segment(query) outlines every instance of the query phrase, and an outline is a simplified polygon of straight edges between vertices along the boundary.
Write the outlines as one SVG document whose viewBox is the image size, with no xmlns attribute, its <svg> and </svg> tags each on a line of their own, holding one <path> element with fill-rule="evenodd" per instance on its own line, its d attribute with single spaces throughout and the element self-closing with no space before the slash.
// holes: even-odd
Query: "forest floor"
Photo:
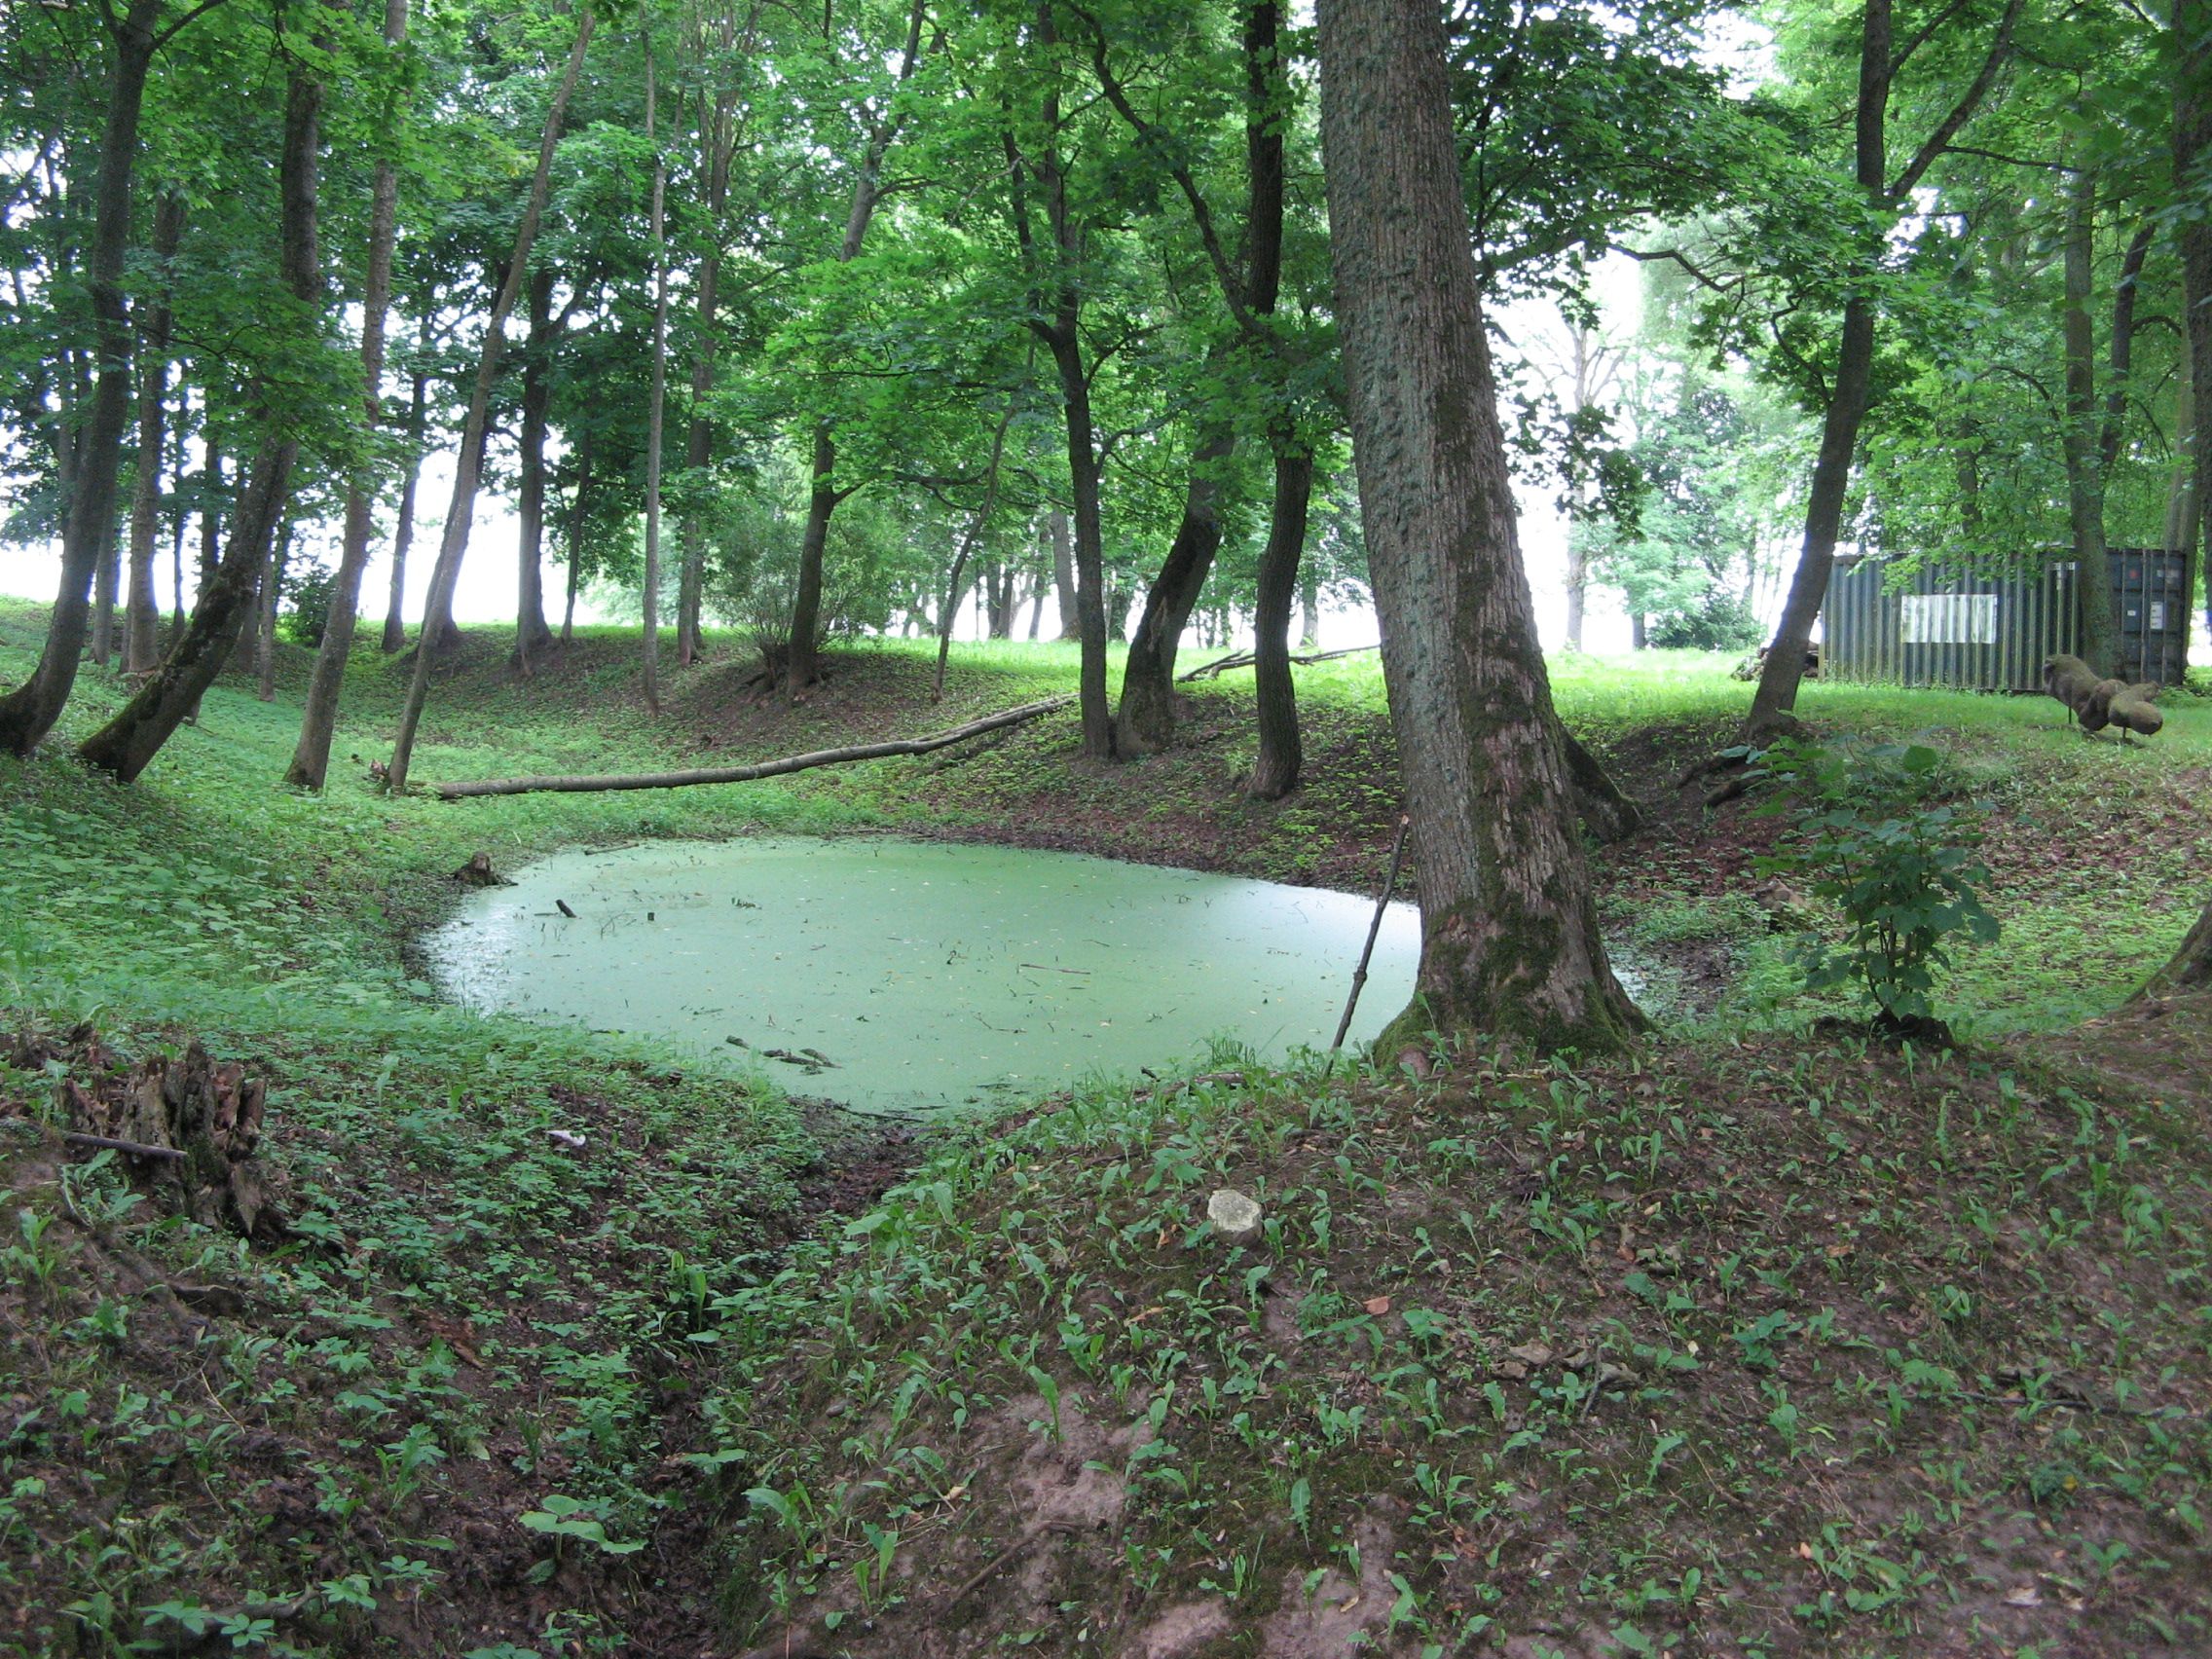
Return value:
<svg viewBox="0 0 2212 1659">
<path fill-rule="evenodd" d="M 317 799 L 279 789 L 307 659 L 286 650 L 272 705 L 228 682 L 137 787 L 119 791 L 75 766 L 65 742 L 117 701 L 114 682 L 89 672 L 64 732 L 29 766 L 0 761 L 0 1652 L 551 1654 L 2186 1654 L 2212 1649 L 2212 1009 L 2121 1004 L 2200 905 L 2212 779 L 2212 707 L 2181 696 L 2153 746 L 2084 742 L 2046 702 L 1814 685 L 1801 706 L 1825 736 L 1928 742 L 1992 816 L 1986 853 L 2006 938 L 1964 953 L 1943 993 L 1962 1050 L 1899 1055 L 1824 1028 L 1788 959 L 1799 903 L 1752 867 L 1780 821 L 1701 807 L 1672 777 L 1723 737 L 1746 693 L 1706 658 L 1558 666 L 1561 710 L 1648 808 L 1647 829 L 1598 861 L 1608 926 L 1652 986 L 1663 1028 L 1636 1060 L 1598 1067 L 1460 1051 L 1425 1069 L 1218 1067 L 1188 1085 L 1089 1091 L 917 1140 L 745 1080 L 679 1070 L 638 1041 L 463 1015 L 428 996 L 408 942 L 455 901 L 448 873 L 481 849 L 502 866 L 575 841 L 866 830 L 1019 842 L 1372 891 L 1396 813 L 1387 723 L 1371 659 L 1302 670 L 1309 783 L 1284 804 L 1248 803 L 1249 682 L 1195 685 L 1177 748 L 1130 767 L 1083 763 L 1061 716 L 944 755 L 726 789 L 444 803 L 373 792 L 403 676 L 369 648 L 356 656 L 330 791 Z M 800 709 L 760 700 L 735 645 L 670 678 L 657 721 L 636 700 L 631 644 L 593 632 L 528 682 L 479 635 L 436 682 L 419 779 L 707 764 L 928 730 L 1068 687 L 1073 658 L 1051 647 L 963 647 L 941 706 L 918 647 L 851 649 Z M 195 1039 L 272 1084 L 266 1148 L 289 1229 L 259 1245 L 164 1214 L 158 1190 L 55 1134 L 58 1087 L 115 1091 L 132 1064 Z M 1262 1235 L 1230 1247 L 1202 1220 L 1217 1186 L 1261 1199 Z M 25 671 L 39 617 L 0 608 L 0 675 Z"/>
</svg>

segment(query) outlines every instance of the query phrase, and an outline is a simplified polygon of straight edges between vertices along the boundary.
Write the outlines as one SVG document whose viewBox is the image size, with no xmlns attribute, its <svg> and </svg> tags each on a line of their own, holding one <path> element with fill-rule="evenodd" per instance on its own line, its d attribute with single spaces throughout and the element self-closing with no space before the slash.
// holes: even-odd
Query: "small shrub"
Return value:
<svg viewBox="0 0 2212 1659">
<path fill-rule="evenodd" d="M 1972 806 L 1942 799 L 1948 785 L 1942 756 L 1926 747 L 1888 745 L 1842 753 L 1786 739 L 1754 757 L 1757 769 L 1781 787 L 1768 812 L 1795 813 L 1796 821 L 1773 854 L 1756 861 L 1760 872 L 1779 874 L 1838 906 L 1848 930 L 1842 942 L 1809 935 L 1798 953 L 1808 990 L 1856 985 L 1873 1005 L 1876 1028 L 1888 1035 L 1948 1035 L 1932 1011 L 1936 969 L 1948 964 L 1947 943 L 1956 935 L 1994 940 L 2000 926 L 1980 901 L 1989 873 L 1978 858 L 1979 813 Z"/>
</svg>

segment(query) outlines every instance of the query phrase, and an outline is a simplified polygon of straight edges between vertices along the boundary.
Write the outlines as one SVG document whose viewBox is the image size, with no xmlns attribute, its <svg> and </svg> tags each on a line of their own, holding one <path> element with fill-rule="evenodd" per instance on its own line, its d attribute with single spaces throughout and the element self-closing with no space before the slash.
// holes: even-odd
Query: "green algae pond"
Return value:
<svg viewBox="0 0 2212 1659">
<path fill-rule="evenodd" d="M 1088 1081 L 1200 1063 L 1223 1037 L 1272 1059 L 1330 1042 L 1373 911 L 1373 898 L 1062 853 L 854 836 L 651 844 L 559 853 L 515 872 L 514 885 L 473 893 L 424 946 L 446 994 L 469 1007 L 615 1030 L 662 1043 L 676 1063 L 771 1075 L 787 1088 L 876 1112 L 932 1112 L 1036 1097 Z M 1418 911 L 1400 903 L 1386 912 L 1349 1043 L 1371 1038 L 1410 998 L 1419 949 Z"/>
</svg>

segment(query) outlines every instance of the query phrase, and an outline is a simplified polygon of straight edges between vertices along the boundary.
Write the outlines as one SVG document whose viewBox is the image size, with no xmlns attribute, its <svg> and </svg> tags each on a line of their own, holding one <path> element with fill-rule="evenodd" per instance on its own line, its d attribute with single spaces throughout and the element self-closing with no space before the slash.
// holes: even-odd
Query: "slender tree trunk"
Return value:
<svg viewBox="0 0 2212 1659">
<path fill-rule="evenodd" d="M 1301 618 L 1300 646 L 1302 650 L 1309 650 L 1317 646 L 1319 639 L 1319 581 L 1309 566 L 1302 573 L 1300 588 Z"/>
<path fill-rule="evenodd" d="M 592 431 L 588 424 L 583 429 L 578 444 L 577 459 L 578 478 L 569 535 L 565 609 L 559 640 L 564 651 L 571 640 L 588 517 L 589 491 L 592 483 Z"/>
<path fill-rule="evenodd" d="M 822 421 L 814 431 L 809 512 L 802 542 L 784 677 L 784 695 L 794 700 L 818 676 L 818 654 L 822 626 L 823 565 L 830 520 L 838 503 L 853 492 L 834 485 L 835 449 L 830 424 Z M 858 258 L 881 196 L 883 165 L 900 129 L 900 118 L 893 113 L 899 92 L 910 79 L 922 56 L 925 0 L 913 0 L 903 56 L 887 110 L 871 129 L 856 177 L 845 229 L 837 257 L 841 265 Z"/>
<path fill-rule="evenodd" d="M 1314 466 L 1312 454 L 1288 434 L 1276 434 L 1272 441 L 1274 480 L 1269 539 L 1260 562 L 1254 634 L 1254 665 L 1259 749 L 1247 793 L 1257 799 L 1280 799 L 1297 786 L 1302 767 L 1302 745 L 1289 654 L 1289 630 L 1305 540 Z"/>
<path fill-rule="evenodd" d="M 652 325 L 650 378 L 647 424 L 645 571 L 643 601 L 643 686 L 648 708 L 656 717 L 660 711 L 657 653 L 660 572 L 661 496 L 667 352 L 668 267 L 665 232 L 665 163 L 655 144 L 655 76 L 649 28 L 645 42 L 646 140 L 654 155 L 649 221 L 653 260 L 655 300 Z"/>
<path fill-rule="evenodd" d="M 833 483 L 835 449 L 830 427 L 824 423 L 815 428 L 812 451 L 808 514 L 803 528 L 791 630 L 783 665 L 783 694 L 793 700 L 818 678 L 824 565 L 830 521 L 841 497 Z"/>
<path fill-rule="evenodd" d="M 1115 751 L 1124 758 L 1158 751 L 1171 742 L 1175 723 L 1173 679 L 1178 645 L 1210 571 L 1222 537 L 1220 470 L 1235 452 L 1234 434 L 1221 427 L 1202 436 L 1191 460 L 1182 515 L 1165 560 L 1150 588 L 1125 658 L 1121 700 L 1116 715 Z"/>
<path fill-rule="evenodd" d="M 545 443 L 552 394 L 551 353 L 558 329 L 552 317 L 551 305 L 555 275 L 549 268 L 532 272 L 527 281 L 529 320 L 519 415 L 518 550 L 518 603 L 514 664 L 525 678 L 533 672 L 535 658 L 552 644 L 552 635 L 544 619 L 542 571 L 545 482 Z"/>
<path fill-rule="evenodd" d="M 265 411 L 265 431 L 246 485 L 232 515 L 229 545 L 212 576 L 204 581 L 187 633 L 112 719 L 80 747 L 80 757 L 128 783 L 139 776 L 181 722 L 196 713 L 202 695 L 224 666 L 251 615 L 251 595 L 290 498 L 290 480 L 299 446 L 292 423 Z M 287 87 L 280 176 L 282 272 L 304 318 L 321 318 L 321 279 L 317 251 L 316 190 L 322 85 L 297 57 Z"/>
<path fill-rule="evenodd" d="M 257 699 L 267 704 L 275 700 L 276 631 L 282 588 L 295 528 L 293 521 L 288 514 L 271 543 L 261 579 L 256 617 L 257 629 L 255 661 L 257 676 Z"/>
<path fill-rule="evenodd" d="M 1546 1049 L 1617 1050 L 1643 1022 L 1610 974 L 1575 819 L 1561 728 L 1554 714 L 1522 558 L 1453 130 L 1444 18 L 1432 0 L 1323 0 L 1318 9 L 1322 135 L 1339 316 L 1365 530 L 1392 717 L 1419 872 L 1422 946 L 1415 1002 L 1393 1020 L 1377 1047 L 1386 1056 L 1427 1033 L 1507 1035 Z"/>
<path fill-rule="evenodd" d="M 92 252 L 86 274 L 98 357 L 98 376 L 90 418 L 68 447 L 68 510 L 64 525 L 61 577 L 41 658 L 30 680 L 0 700 L 0 750 L 26 758 L 57 720 L 73 686 L 87 629 L 89 593 L 96 566 L 114 547 L 117 483 L 131 396 L 130 331 L 123 285 L 131 220 L 131 192 L 140 119 L 163 0 L 131 0 L 121 14 L 107 13 L 109 43 L 117 55 L 100 146 Z"/>
<path fill-rule="evenodd" d="M 340 562 L 333 580 L 328 612 L 304 706 L 301 732 L 284 780 L 292 786 L 316 791 L 323 789 L 345 673 L 353 640 L 376 501 L 375 470 L 364 462 L 349 476 Z M 383 376 L 396 229 L 397 181 L 391 158 L 380 156 L 373 173 L 362 326 L 362 436 L 373 437 L 381 419 Z M 408 25 L 409 0 L 386 0 L 384 39 L 394 52 L 404 44 Z M 389 140 L 404 118 L 396 104 L 389 113 L 384 136 Z"/>
<path fill-rule="evenodd" d="M 171 313 L 166 292 L 149 303 L 140 335 L 141 349 L 137 467 L 129 521 L 127 625 L 123 666 L 128 675 L 150 672 L 160 653 L 160 613 L 155 564 L 166 415 Z M 166 274 L 177 251 L 185 219 L 184 197 L 172 190 L 165 194 L 156 211 L 152 253 Z"/>
<path fill-rule="evenodd" d="M 2191 406 L 2189 459 L 2193 481 L 2182 515 L 2187 526 L 2179 543 L 2195 551 L 2191 563 L 2193 578 L 2201 571 L 2203 559 L 2212 548 L 2212 219 L 2201 213 L 2182 217 L 2176 229 L 2181 258 Z M 2179 198 L 2212 166 L 2212 0 L 2174 0 L 2173 18 L 2179 72 L 2175 81 L 2173 168 Z"/>
<path fill-rule="evenodd" d="M 412 377 L 409 443 L 393 539 L 388 602 L 380 645 L 384 654 L 398 654 L 405 646 L 404 609 L 406 570 L 414 534 L 419 482 L 425 435 L 427 377 L 419 367 Z M 422 326 L 422 346 L 427 348 L 428 326 L 426 317 Z"/>
<path fill-rule="evenodd" d="M 939 635 L 939 646 L 932 699 L 941 700 L 951 634 L 961 596 L 963 574 L 975 543 L 985 530 L 997 497 L 1005 440 L 1019 404 L 1010 396 L 1008 408 L 993 436 L 982 501 L 963 533 L 948 577 Z"/>
<path fill-rule="evenodd" d="M 2065 300 L 2062 321 L 2066 391 L 2062 450 L 2067 479 L 2069 519 L 2082 625 L 2081 655 L 2097 676 L 2109 676 L 2117 669 L 2119 650 L 2104 533 L 2102 481 L 2097 461 L 2098 437 L 2093 355 L 2094 343 L 2089 305 L 2092 289 L 2095 173 L 2079 169 L 2069 178 L 2063 260 Z"/>
<path fill-rule="evenodd" d="M 1039 577 L 1030 596 L 1030 614 L 1025 638 L 1031 643 L 1037 642 L 1040 637 L 1044 606 L 1048 585 L 1044 577 Z"/>
<path fill-rule="evenodd" d="M 736 140 L 734 89 L 723 85 L 710 101 L 702 97 L 701 146 L 706 181 L 706 233 L 697 280 L 697 335 L 690 382 L 691 401 L 685 461 L 694 493 L 713 458 L 714 427 L 706 409 L 715 375 L 719 284 L 730 163 Z M 696 508 L 686 514 L 682 530 L 682 566 L 679 588 L 677 654 L 680 664 L 689 666 L 699 655 L 706 528 Z M 724 12 L 719 28 L 719 48 L 727 55 L 735 39 L 734 14 Z M 744 34 L 750 50 L 760 8 L 755 4 Z M 700 57 L 706 56 L 701 35 Z"/>
<path fill-rule="evenodd" d="M 596 20 L 587 4 L 578 10 L 574 41 L 561 81 L 546 114 L 531 192 L 503 282 L 490 314 L 459 450 L 455 485 L 425 608 L 426 619 L 450 614 L 452 597 L 467 545 L 478 489 L 491 392 L 498 374 L 504 320 L 514 306 L 548 195 L 551 165 L 558 138 Z M 427 692 L 432 653 L 427 621 L 424 640 L 420 643 L 387 778 L 391 791 L 403 791 Z"/>
<path fill-rule="evenodd" d="M 1780 625 L 1767 655 L 1742 734 L 1749 743 L 1762 743 L 1787 725 L 1802 679 L 1807 651 L 1830 576 L 1858 434 L 1869 405 L 1878 315 L 1872 294 L 1861 291 L 1846 299 L 1820 446 L 1808 496 L 1802 545 Z M 1978 74 L 1897 178 L 1888 177 L 1887 108 L 1895 70 L 1891 0 L 1863 0 L 1860 79 L 1855 110 L 1855 177 L 1871 209 L 1894 217 L 1933 162 L 1978 107 L 2009 54 L 2021 0 L 2008 0 Z"/>
<path fill-rule="evenodd" d="M 172 577 L 173 609 L 167 642 L 161 649 L 173 645 L 182 636 L 187 623 L 184 596 L 184 549 L 191 518 L 184 498 L 188 477 L 186 467 L 186 441 L 189 431 L 189 397 L 187 387 L 179 387 L 176 425 L 170 448 L 172 469 L 170 492 L 171 509 L 169 526 Z"/>
<path fill-rule="evenodd" d="M 1078 641 L 1081 636 L 1080 618 L 1070 525 L 1067 513 L 1054 506 L 1045 516 L 1053 564 L 1053 584 L 1059 622 L 1058 641 Z"/>
</svg>

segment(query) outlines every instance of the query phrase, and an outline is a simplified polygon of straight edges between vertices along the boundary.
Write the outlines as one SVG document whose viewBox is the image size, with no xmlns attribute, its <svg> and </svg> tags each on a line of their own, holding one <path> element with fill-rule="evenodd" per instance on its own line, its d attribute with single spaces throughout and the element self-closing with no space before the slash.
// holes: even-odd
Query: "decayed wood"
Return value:
<svg viewBox="0 0 2212 1659">
<path fill-rule="evenodd" d="M 181 1058 L 149 1057 L 125 1076 L 110 1075 L 88 1088 L 71 1079 L 61 1085 L 70 1128 L 62 1136 L 66 1144 L 112 1150 L 158 1164 L 152 1175 L 159 1195 L 203 1225 L 227 1227 L 246 1236 L 281 1235 L 283 1224 L 256 1160 L 266 1100 L 266 1085 L 234 1062 L 216 1063 L 196 1041 Z"/>
<path fill-rule="evenodd" d="M 750 765 L 618 775 L 546 776 L 450 782 L 435 786 L 438 796 L 447 799 L 537 793 L 587 793 L 676 788 L 747 782 L 829 765 L 925 754 L 1053 713 L 1074 703 L 1075 697 L 1063 695 L 1013 708 L 924 738 L 887 741 L 807 753 Z"/>
</svg>

